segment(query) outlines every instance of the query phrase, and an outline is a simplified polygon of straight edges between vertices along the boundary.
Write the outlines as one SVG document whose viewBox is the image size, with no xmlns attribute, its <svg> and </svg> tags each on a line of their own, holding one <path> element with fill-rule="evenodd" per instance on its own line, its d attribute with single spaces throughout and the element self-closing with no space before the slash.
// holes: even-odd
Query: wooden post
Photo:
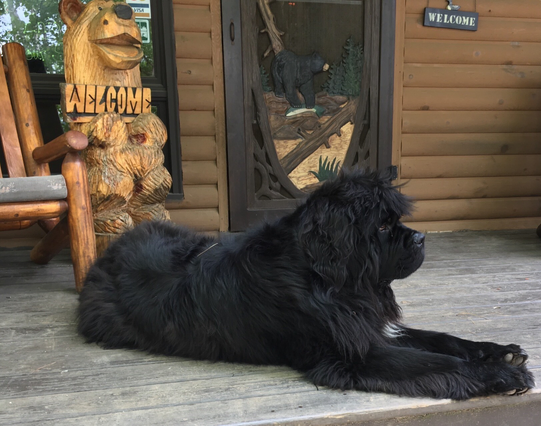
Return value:
<svg viewBox="0 0 541 426">
<path fill-rule="evenodd" d="M 134 12 L 128 4 L 121 2 L 107 2 L 93 0 L 84 5 L 80 0 L 61 0 L 59 7 L 61 17 L 67 27 L 64 37 L 64 56 L 66 84 L 61 86 L 62 92 L 61 103 L 65 119 L 69 122 L 72 129 L 80 130 L 89 137 L 89 145 L 83 155 L 87 168 L 98 251 L 98 255 L 102 254 L 109 242 L 143 220 L 168 220 L 169 215 L 165 208 L 165 200 L 171 185 L 171 177 L 163 165 L 164 159 L 162 149 L 167 139 L 167 133 L 164 125 L 155 115 L 150 113 L 151 99 L 151 90 L 142 87 L 139 64 L 143 56 L 140 31 L 135 21 Z"/>
<path fill-rule="evenodd" d="M 96 258 L 96 243 L 94 231 L 94 226 L 89 215 L 84 213 L 92 209 L 89 193 L 88 182 L 88 178 L 84 164 L 78 153 L 72 153 L 67 153 L 62 165 L 62 173 L 65 179 L 68 192 L 67 200 L 71 207 L 68 211 L 68 222 L 70 238 L 70 243 L 77 291 L 81 291 L 83 286 L 83 282 L 90 267 Z"/>
<path fill-rule="evenodd" d="M 33 159 L 31 155 L 34 149 L 43 146 L 43 138 L 36 106 L 29 72 L 27 67 L 17 66 L 26 63 L 25 51 L 22 45 L 15 43 L 7 43 L 2 48 L 4 60 L 8 68 L 7 79 L 8 87 L 13 88 L 23 88 L 26 90 L 10 90 L 11 99 L 14 111 L 15 121 L 20 142 L 24 149 L 22 149 L 27 176 L 35 176 L 50 175 L 49 164 L 37 164 Z"/>
</svg>

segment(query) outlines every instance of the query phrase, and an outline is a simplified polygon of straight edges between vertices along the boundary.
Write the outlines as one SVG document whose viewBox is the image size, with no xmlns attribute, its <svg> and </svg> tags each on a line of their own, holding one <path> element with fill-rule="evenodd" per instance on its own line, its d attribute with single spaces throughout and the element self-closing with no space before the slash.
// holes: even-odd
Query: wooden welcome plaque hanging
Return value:
<svg viewBox="0 0 541 426">
<path fill-rule="evenodd" d="M 92 85 L 74 84 L 61 84 L 61 104 L 66 122 L 73 123 L 81 123 L 90 122 L 97 114 L 105 112 L 112 112 L 120 114 L 123 118 L 125 122 L 132 122 L 140 113 L 151 113 L 151 89 L 139 87 L 123 87 Z"/>
</svg>

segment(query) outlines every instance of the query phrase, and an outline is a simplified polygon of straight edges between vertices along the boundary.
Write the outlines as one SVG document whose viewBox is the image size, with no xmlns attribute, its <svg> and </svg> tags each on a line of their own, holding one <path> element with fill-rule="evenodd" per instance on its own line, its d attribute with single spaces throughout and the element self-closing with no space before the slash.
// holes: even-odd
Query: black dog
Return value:
<svg viewBox="0 0 541 426">
<path fill-rule="evenodd" d="M 522 393 L 534 386 L 532 375 L 524 367 L 527 356 L 518 345 L 502 346 L 494 343 L 466 341 L 446 334 L 405 328 L 400 322 L 400 311 L 390 286 L 392 280 L 406 277 L 418 269 L 424 259 L 424 235 L 401 224 L 399 218 L 408 212 L 409 202 L 389 181 L 388 177 L 373 173 L 349 172 L 317 189 L 296 211 L 272 224 L 265 224 L 244 234 L 219 241 L 167 223 L 145 223 L 113 243 L 90 271 L 80 297 L 79 330 L 90 342 L 97 342 L 108 348 L 136 348 L 153 352 L 202 359 L 263 364 L 285 364 L 301 371 L 317 385 L 325 385 L 333 388 L 388 392 L 402 395 L 460 399 L 483 395 Z"/>
</svg>

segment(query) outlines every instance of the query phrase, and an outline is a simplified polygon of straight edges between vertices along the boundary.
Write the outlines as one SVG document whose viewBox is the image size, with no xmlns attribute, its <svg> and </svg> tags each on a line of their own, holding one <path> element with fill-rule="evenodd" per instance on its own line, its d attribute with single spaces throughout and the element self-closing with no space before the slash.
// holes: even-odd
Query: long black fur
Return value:
<svg viewBox="0 0 541 426">
<path fill-rule="evenodd" d="M 527 356 L 518 345 L 501 346 L 490 342 L 471 342 L 441 333 L 409 329 L 400 323 L 400 311 L 390 285 L 392 280 L 406 277 L 418 269 L 424 258 L 424 235 L 401 224 L 399 218 L 409 212 L 410 203 L 391 183 L 387 175 L 355 171 L 341 173 L 338 179 L 323 184 L 297 210 L 274 223 L 262 225 L 243 234 L 217 240 L 168 223 L 145 223 L 115 241 L 90 270 L 80 297 L 79 314 L 79 332 L 90 342 L 97 342 L 107 348 L 135 348 L 156 353 L 201 359 L 262 364 L 285 364 L 303 372 L 317 385 L 325 385 L 333 388 L 388 392 L 402 395 L 460 399 L 500 393 L 521 393 L 534 386 L 532 375 L 524 366 Z"/>
</svg>

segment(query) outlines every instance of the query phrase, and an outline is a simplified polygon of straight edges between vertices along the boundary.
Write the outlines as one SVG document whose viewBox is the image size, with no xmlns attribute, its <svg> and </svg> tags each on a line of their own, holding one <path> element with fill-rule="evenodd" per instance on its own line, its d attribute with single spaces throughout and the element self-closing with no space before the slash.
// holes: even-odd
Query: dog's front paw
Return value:
<svg viewBox="0 0 541 426">
<path fill-rule="evenodd" d="M 487 381 L 487 390 L 489 394 L 512 395 L 520 395 L 535 387 L 535 383 L 532 373 L 527 370 L 524 366 L 516 367 L 512 365 L 501 363 L 494 363 L 490 376 Z"/>
<path fill-rule="evenodd" d="M 485 360 L 491 362 L 504 362 L 511 365 L 516 366 L 521 366 L 525 364 L 528 359 L 528 355 L 520 346 L 513 344 L 504 346 L 495 344 L 491 344 L 492 347 L 487 350 L 485 356 Z"/>
<path fill-rule="evenodd" d="M 507 347 L 511 350 L 503 357 L 503 361 L 509 364 L 516 366 L 521 366 L 525 364 L 528 359 L 527 353 L 517 345 L 508 345 Z"/>
</svg>

